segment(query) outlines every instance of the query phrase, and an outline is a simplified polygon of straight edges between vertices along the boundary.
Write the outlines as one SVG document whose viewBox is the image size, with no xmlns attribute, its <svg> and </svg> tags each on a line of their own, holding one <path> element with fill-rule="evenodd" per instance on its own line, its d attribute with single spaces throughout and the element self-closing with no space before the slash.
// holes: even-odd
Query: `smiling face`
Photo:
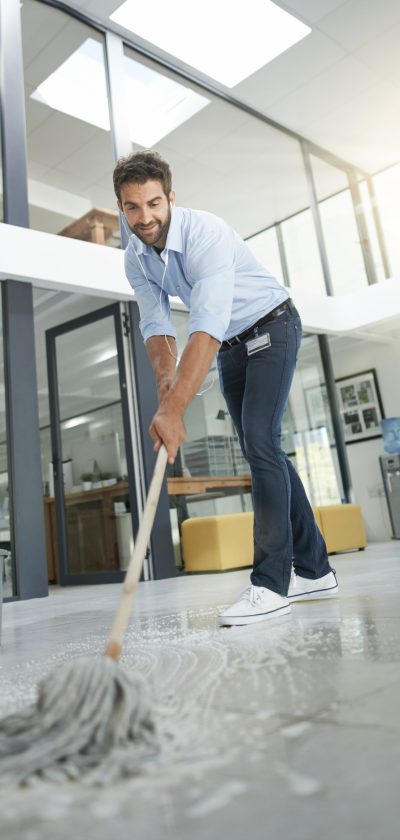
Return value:
<svg viewBox="0 0 400 840">
<path fill-rule="evenodd" d="M 149 180 L 142 184 L 129 182 L 122 184 L 120 191 L 121 199 L 118 203 L 118 207 L 124 215 L 130 229 L 144 244 L 155 247 L 161 251 L 165 246 L 171 218 L 171 210 L 169 202 L 174 200 L 175 194 L 172 190 L 168 198 L 164 193 L 161 181 L 155 180 Z"/>
</svg>

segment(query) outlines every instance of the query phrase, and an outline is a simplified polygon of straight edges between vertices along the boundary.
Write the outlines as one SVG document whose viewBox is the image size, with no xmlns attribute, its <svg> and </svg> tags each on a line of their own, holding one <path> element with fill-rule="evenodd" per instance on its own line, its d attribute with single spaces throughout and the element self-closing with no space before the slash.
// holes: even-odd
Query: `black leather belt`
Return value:
<svg viewBox="0 0 400 840">
<path fill-rule="evenodd" d="M 289 298 L 261 318 L 249 328 L 237 335 L 223 341 L 220 346 L 220 350 L 227 349 L 235 345 L 244 341 L 253 333 L 255 329 L 274 319 L 282 314 L 286 311 L 292 311 L 294 307 L 292 300 Z"/>
</svg>

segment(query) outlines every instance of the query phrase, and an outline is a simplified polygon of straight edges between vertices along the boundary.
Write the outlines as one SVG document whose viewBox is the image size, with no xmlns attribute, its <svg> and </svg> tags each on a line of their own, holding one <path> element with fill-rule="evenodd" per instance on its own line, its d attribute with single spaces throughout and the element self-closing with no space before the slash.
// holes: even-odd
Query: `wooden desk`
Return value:
<svg viewBox="0 0 400 840">
<path fill-rule="evenodd" d="M 167 479 L 168 489 L 169 495 L 190 495 L 206 493 L 206 492 L 236 488 L 240 491 L 247 492 L 251 489 L 251 479 L 250 475 L 244 475 L 242 476 L 211 476 L 173 477 Z"/>
<path fill-rule="evenodd" d="M 129 495 L 128 482 L 120 482 L 114 485 L 66 494 L 65 499 L 66 513 L 70 520 L 69 549 L 74 553 L 73 536 L 77 518 L 81 516 L 87 530 L 87 542 L 83 545 L 88 554 L 88 564 L 92 554 L 98 556 L 98 563 L 109 564 L 109 568 L 118 568 L 118 548 L 116 534 L 116 518 L 113 503 Z M 168 495 L 174 498 L 176 505 L 183 509 L 183 504 L 178 502 L 184 497 L 217 498 L 226 495 L 251 491 L 251 476 L 198 476 L 184 477 L 171 477 L 167 479 Z M 58 556 L 55 505 L 54 497 L 44 497 L 44 503 L 46 544 L 49 580 L 58 581 Z M 96 507 L 92 514 L 87 508 Z M 180 521 L 187 517 L 183 511 Z M 76 550 L 76 558 L 80 553 Z"/>
</svg>

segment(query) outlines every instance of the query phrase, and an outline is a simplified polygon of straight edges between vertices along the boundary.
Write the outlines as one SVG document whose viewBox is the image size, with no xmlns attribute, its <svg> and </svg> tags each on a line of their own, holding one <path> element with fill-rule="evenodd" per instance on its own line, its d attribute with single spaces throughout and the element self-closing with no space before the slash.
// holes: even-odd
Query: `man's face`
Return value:
<svg viewBox="0 0 400 840">
<path fill-rule="evenodd" d="M 168 199 L 164 192 L 162 184 L 159 180 L 148 180 L 144 184 L 134 183 L 124 183 L 121 188 L 121 199 L 118 203 L 119 208 L 124 215 L 130 229 L 144 244 L 162 249 L 165 247 L 169 227 L 171 219 L 171 212 L 169 202 L 174 200 L 175 195 L 172 191 Z"/>
</svg>

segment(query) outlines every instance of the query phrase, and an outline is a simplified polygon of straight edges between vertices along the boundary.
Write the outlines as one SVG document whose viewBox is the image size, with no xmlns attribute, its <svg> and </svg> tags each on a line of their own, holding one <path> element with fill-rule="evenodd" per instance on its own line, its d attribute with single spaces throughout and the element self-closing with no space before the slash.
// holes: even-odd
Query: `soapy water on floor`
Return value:
<svg viewBox="0 0 400 840">
<path fill-rule="evenodd" d="M 24 789 L 10 789 L 1 793 L 1 816 L 8 840 L 47 840 L 68 837 L 68 826 L 63 822 L 73 810 L 96 820 L 109 820 L 130 812 L 134 802 L 146 803 L 161 813 L 166 834 L 174 828 L 174 802 L 178 792 L 185 788 L 187 818 L 196 819 L 226 807 L 230 801 L 246 795 L 248 771 L 232 778 L 232 768 L 269 765 L 287 787 L 288 793 L 297 797 L 309 797 L 324 793 L 321 781 L 299 773 L 295 765 L 297 746 L 313 735 L 313 716 L 334 706 L 337 699 L 335 684 L 335 664 L 343 654 L 356 655 L 360 645 L 360 627 L 342 621 L 339 604 L 331 602 L 325 605 L 323 622 L 283 617 L 276 621 L 226 629 L 216 628 L 216 609 L 181 610 L 170 614 L 134 619 L 127 635 L 120 666 L 140 674 L 150 686 L 155 719 L 159 730 L 162 747 L 159 755 L 144 762 L 128 780 L 99 790 L 71 783 L 58 786 L 39 781 Z M 97 634 L 90 634 L 81 642 L 65 643 L 61 652 L 44 661 L 35 659 L 5 668 L 0 666 L 0 716 L 35 701 L 37 681 L 62 662 L 83 655 L 102 654 L 108 628 L 106 624 Z M 309 668 L 320 658 L 317 693 L 315 669 Z M 366 639 L 375 637 L 371 621 L 370 632 L 363 631 Z M 40 832 L 33 826 L 38 820 Z"/>
</svg>

